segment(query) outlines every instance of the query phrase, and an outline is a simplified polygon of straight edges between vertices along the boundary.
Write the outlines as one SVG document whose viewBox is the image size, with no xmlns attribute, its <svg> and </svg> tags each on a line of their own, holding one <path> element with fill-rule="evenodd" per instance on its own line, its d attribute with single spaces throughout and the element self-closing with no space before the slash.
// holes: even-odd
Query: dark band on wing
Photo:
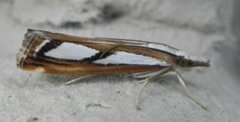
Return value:
<svg viewBox="0 0 240 122">
<path fill-rule="evenodd" d="M 96 60 L 108 57 L 109 56 L 112 54 L 113 54 L 113 53 L 109 51 L 110 52 L 103 52 L 101 51 L 97 53 L 96 54 L 86 58 L 80 60 L 64 59 L 60 59 L 48 56 L 47 56 L 44 54 L 58 47 L 62 44 L 65 43 L 61 40 L 51 40 L 51 41 L 47 43 L 42 47 L 41 48 L 38 52 L 36 52 L 37 57 L 43 58 L 47 58 L 53 60 L 59 61 L 74 62 L 80 62 L 78 63 L 86 62 L 90 63 Z M 88 48 L 90 48 L 89 46 Z"/>
<path fill-rule="evenodd" d="M 101 51 L 92 56 L 88 58 L 84 58 L 82 61 L 87 62 L 91 62 L 101 59 L 106 58 L 114 53 L 110 52 L 107 52 L 105 53 Z"/>
<path fill-rule="evenodd" d="M 63 42 L 61 41 L 55 40 L 51 40 L 51 41 L 45 44 L 39 51 L 38 53 L 37 51 L 37 56 L 45 56 L 45 53 L 50 51 L 51 50 L 56 48 L 60 46 Z"/>
</svg>

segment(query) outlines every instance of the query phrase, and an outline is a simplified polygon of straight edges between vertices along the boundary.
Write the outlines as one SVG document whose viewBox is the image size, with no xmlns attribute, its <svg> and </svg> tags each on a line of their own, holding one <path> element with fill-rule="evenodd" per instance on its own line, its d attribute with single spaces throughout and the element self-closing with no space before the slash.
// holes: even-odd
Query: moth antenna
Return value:
<svg viewBox="0 0 240 122">
<path fill-rule="evenodd" d="M 202 108 L 207 111 L 207 107 L 206 107 L 200 102 L 199 101 L 192 93 L 188 88 L 186 85 L 185 81 L 184 81 L 182 76 L 181 76 L 179 72 L 173 69 L 174 73 L 176 73 L 178 80 L 183 87 L 184 87 L 188 94 L 191 99 Z"/>
<path fill-rule="evenodd" d="M 85 75 L 80 77 L 79 77 L 66 82 L 65 85 L 69 85 L 77 82 L 78 81 L 79 81 L 86 78 L 93 77 L 95 75 Z"/>
</svg>

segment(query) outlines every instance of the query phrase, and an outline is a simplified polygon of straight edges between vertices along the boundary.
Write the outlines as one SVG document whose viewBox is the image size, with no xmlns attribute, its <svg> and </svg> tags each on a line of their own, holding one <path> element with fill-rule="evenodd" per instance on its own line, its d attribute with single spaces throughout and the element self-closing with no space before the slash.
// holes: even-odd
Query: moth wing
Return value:
<svg viewBox="0 0 240 122">
<path fill-rule="evenodd" d="M 128 45 L 141 46 L 148 45 L 146 44 L 151 43 L 149 42 L 139 40 L 125 39 L 116 38 L 112 38 L 98 37 L 94 38 L 98 41 L 105 43 L 109 43 L 108 44 L 110 43 L 115 44 Z"/>
<path fill-rule="evenodd" d="M 113 38 L 97 37 L 96 37 L 94 41 L 99 41 L 100 43 L 113 44 L 119 45 L 119 44 L 123 45 L 136 46 L 146 47 L 151 48 L 162 51 L 165 51 L 172 54 L 176 54 L 176 53 L 181 51 L 178 49 L 163 43 L 152 42 L 140 40 L 127 39 Z"/>
</svg>

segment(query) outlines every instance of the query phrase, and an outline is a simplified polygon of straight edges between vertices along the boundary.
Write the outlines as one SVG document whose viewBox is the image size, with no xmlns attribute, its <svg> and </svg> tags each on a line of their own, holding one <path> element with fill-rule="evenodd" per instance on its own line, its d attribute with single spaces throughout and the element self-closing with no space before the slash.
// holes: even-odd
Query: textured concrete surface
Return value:
<svg viewBox="0 0 240 122">
<path fill-rule="evenodd" d="M 1 58 L 0 69 L 0 121 L 6 122 L 10 121 L 29 122 L 39 121 L 40 122 L 50 121 L 97 122 L 150 121 L 155 122 L 164 121 L 171 122 L 175 121 L 186 122 L 184 121 L 199 122 L 205 121 L 214 122 L 236 122 L 240 120 L 240 97 L 239 66 L 240 60 L 238 56 L 239 50 L 239 30 L 238 1 L 216 0 L 146 0 L 123 0 L 119 1 L 109 0 L 94 1 L 88 0 L 71 0 L 67 2 L 64 0 L 52 0 L 51 2 L 47 0 L 0 0 L 0 31 L 0 54 Z M 211 68 L 196 68 L 182 73 L 189 87 L 195 96 L 199 98 L 202 103 L 208 107 L 208 111 L 203 110 L 190 99 L 187 96 L 184 90 L 173 76 L 164 77 L 155 82 L 150 83 L 144 91 L 141 97 L 141 111 L 135 109 L 135 98 L 141 84 L 136 82 L 136 80 L 119 76 L 102 76 L 87 79 L 79 83 L 67 86 L 63 83 L 73 77 L 43 74 L 39 73 L 22 71 L 16 68 L 16 64 L 15 57 L 21 45 L 24 34 L 28 28 L 33 28 L 84 36 L 95 37 L 107 37 L 137 39 L 165 43 L 183 50 L 191 54 L 203 56 L 211 60 Z"/>
</svg>

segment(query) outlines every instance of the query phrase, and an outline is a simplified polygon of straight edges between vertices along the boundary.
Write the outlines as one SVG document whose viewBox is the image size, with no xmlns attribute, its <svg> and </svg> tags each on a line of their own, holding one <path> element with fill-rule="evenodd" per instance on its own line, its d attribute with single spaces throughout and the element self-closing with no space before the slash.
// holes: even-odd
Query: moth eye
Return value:
<svg viewBox="0 0 240 122">
<path fill-rule="evenodd" d="M 180 60 L 179 62 L 180 66 L 187 66 L 188 64 L 186 60 Z"/>
</svg>

